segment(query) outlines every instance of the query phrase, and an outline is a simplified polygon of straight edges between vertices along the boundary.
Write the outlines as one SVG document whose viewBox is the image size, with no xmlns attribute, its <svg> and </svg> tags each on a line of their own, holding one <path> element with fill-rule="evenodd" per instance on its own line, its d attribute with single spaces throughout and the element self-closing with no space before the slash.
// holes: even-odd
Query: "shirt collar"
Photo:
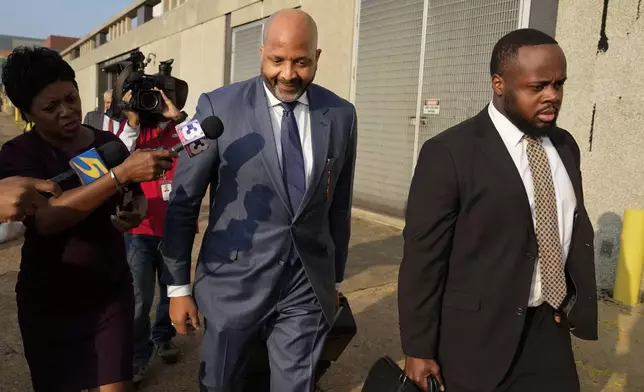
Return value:
<svg viewBox="0 0 644 392">
<path fill-rule="evenodd" d="M 488 113 L 495 127 L 506 144 L 515 147 L 521 142 L 525 134 L 520 130 L 505 116 L 495 107 L 493 102 L 490 102 L 488 109 Z"/>
<path fill-rule="evenodd" d="M 268 102 L 268 106 L 270 107 L 274 107 L 279 105 L 282 103 L 279 99 L 275 97 L 271 91 L 267 87 L 265 82 L 263 82 L 263 84 Z M 306 91 L 305 93 L 301 95 L 297 101 L 298 102 L 307 106 L 309 106 L 308 94 Z"/>
</svg>

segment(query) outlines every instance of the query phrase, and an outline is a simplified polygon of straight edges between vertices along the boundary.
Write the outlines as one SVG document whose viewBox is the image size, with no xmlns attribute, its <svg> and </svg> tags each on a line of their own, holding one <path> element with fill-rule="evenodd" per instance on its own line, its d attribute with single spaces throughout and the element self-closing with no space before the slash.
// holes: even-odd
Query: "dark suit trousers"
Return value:
<svg viewBox="0 0 644 392">
<path fill-rule="evenodd" d="M 538 307 L 528 308 L 526 319 L 519 346 L 507 375 L 501 383 L 493 392 L 580 392 L 580 386 L 572 349 L 571 336 L 565 320 L 558 324 L 554 319 L 554 310 L 546 303 Z M 480 392 L 467 390 L 451 384 L 446 379 L 446 389 L 450 392 Z"/>
<path fill-rule="evenodd" d="M 216 325 L 217 319 L 210 321 L 205 313 L 205 330 L 202 345 L 202 361 L 199 375 L 202 392 L 236 392 L 242 390 L 242 376 L 247 364 L 258 344 L 266 344 L 269 356 L 271 377 L 270 382 L 270 390 L 276 392 L 312 392 L 315 384 L 315 369 L 322 352 L 327 333 L 330 329 L 301 262 L 287 263 L 276 298 L 276 304 L 262 319 L 257 325 L 245 330 L 237 330 L 222 328 Z"/>
</svg>

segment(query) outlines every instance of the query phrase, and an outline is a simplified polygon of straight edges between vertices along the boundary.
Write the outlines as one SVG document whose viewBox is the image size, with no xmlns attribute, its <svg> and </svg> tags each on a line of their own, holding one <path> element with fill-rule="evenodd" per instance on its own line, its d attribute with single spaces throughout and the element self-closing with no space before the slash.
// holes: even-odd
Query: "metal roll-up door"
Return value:
<svg viewBox="0 0 644 392">
<path fill-rule="evenodd" d="M 419 142 L 420 147 L 428 139 L 453 126 L 475 115 L 491 101 L 492 95 L 489 67 L 491 53 L 496 42 L 504 35 L 518 27 L 521 0 L 486 0 L 468 1 L 446 0 L 430 0 L 429 4 L 424 67 L 423 90 L 421 101 L 421 116 Z M 439 110 L 425 110 L 425 100 L 438 101 Z"/>
<path fill-rule="evenodd" d="M 230 79 L 233 83 L 249 79 L 260 74 L 260 47 L 262 43 L 263 27 L 266 20 L 261 20 L 251 23 L 233 28 L 232 33 L 231 74 Z"/>
<path fill-rule="evenodd" d="M 417 99 L 419 62 L 423 8 L 423 0 L 362 0 L 360 10 L 356 76 L 355 103 L 359 118 L 358 147 L 354 189 L 354 204 L 390 214 L 400 215 L 407 197 L 411 175 L 414 135 L 414 124 Z"/>
<path fill-rule="evenodd" d="M 494 44 L 505 34 L 525 24 L 527 0 L 358 0 L 358 30 L 355 73 L 354 98 L 359 120 L 359 134 L 353 205 L 396 216 L 403 216 L 412 175 L 420 148 L 427 139 L 478 113 L 491 99 L 489 61 Z"/>
</svg>

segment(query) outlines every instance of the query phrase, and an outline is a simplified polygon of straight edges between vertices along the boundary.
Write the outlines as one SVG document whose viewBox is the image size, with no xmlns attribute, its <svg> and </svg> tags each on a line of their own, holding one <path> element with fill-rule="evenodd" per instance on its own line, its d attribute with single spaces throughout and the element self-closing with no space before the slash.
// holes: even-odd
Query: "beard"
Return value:
<svg viewBox="0 0 644 392">
<path fill-rule="evenodd" d="M 270 78 L 266 76 L 262 69 L 261 75 L 269 89 L 277 99 L 283 102 L 288 103 L 297 101 L 306 91 L 312 82 L 315 76 L 315 72 L 309 82 L 297 77 L 287 81 L 278 77 Z M 279 86 L 280 82 L 283 85 L 287 85 L 294 88 L 294 91 L 288 92 L 281 91 Z"/>
<path fill-rule="evenodd" d="M 540 127 L 536 125 L 536 116 L 530 119 L 527 119 L 520 114 L 514 94 L 509 93 L 503 96 L 505 113 L 509 120 L 521 131 L 528 136 L 536 138 L 548 136 L 555 127 L 556 129 L 556 116 L 555 120 Z"/>
</svg>

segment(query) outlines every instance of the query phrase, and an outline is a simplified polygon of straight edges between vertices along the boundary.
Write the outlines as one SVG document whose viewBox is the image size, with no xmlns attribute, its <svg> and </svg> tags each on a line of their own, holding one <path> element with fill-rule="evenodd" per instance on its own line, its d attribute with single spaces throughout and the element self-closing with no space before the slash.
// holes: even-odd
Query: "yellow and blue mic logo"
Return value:
<svg viewBox="0 0 644 392">
<path fill-rule="evenodd" d="M 108 173 L 108 169 L 95 148 L 92 148 L 75 157 L 70 160 L 70 165 L 77 174 L 80 179 L 82 184 L 86 185 L 91 183 Z"/>
</svg>

